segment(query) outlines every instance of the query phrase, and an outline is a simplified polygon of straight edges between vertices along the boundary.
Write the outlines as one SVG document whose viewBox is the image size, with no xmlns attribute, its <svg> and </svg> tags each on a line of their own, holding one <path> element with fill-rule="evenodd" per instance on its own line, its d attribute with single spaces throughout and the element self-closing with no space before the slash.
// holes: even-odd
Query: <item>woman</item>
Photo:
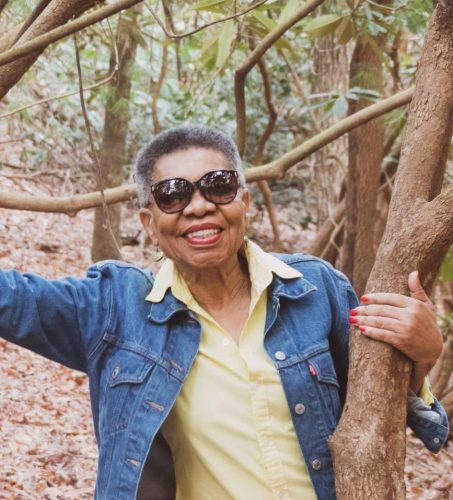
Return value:
<svg viewBox="0 0 453 500">
<path fill-rule="evenodd" d="M 394 294 L 370 294 L 360 307 L 346 277 L 318 258 L 302 254 L 272 256 L 244 238 L 249 197 L 235 144 L 216 128 L 182 127 L 160 134 L 141 151 L 136 167 L 141 221 L 152 241 L 168 257 L 157 276 L 122 262 L 102 262 L 90 268 L 86 278 L 49 281 L 11 271 L 0 274 L 0 332 L 2 336 L 71 367 L 88 372 L 96 436 L 100 451 L 96 499 L 143 499 L 174 498 L 173 467 L 166 464 L 173 456 L 177 499 L 208 499 L 335 498 L 333 471 L 327 440 L 338 422 L 346 389 L 349 319 L 360 327 L 364 334 L 393 344 L 415 361 L 410 387 L 423 397 L 410 396 L 408 423 L 431 450 L 438 451 L 446 440 L 448 429 L 446 414 L 422 381 L 443 347 L 433 314 L 415 273 L 408 278 L 414 299 Z M 408 317 L 416 327 L 407 335 L 403 324 Z"/>
</svg>

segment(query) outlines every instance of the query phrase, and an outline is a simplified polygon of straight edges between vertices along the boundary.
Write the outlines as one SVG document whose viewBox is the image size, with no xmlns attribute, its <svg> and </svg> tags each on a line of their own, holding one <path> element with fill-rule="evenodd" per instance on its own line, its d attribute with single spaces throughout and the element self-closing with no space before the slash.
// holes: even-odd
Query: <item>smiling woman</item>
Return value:
<svg viewBox="0 0 453 500">
<path fill-rule="evenodd" d="M 0 335 L 61 363 L 89 373 L 94 425 L 100 452 L 96 499 L 182 500 L 303 498 L 332 500 L 336 498 L 332 461 L 327 441 L 336 428 L 344 404 L 348 369 L 348 335 L 350 322 L 359 326 L 362 333 L 395 346 L 413 360 L 414 367 L 408 404 L 408 423 L 431 451 L 439 451 L 449 433 L 446 414 L 423 379 L 441 351 L 442 339 L 429 303 L 416 274 L 411 274 L 408 282 L 412 297 L 390 294 L 368 294 L 360 306 L 348 279 L 321 259 L 308 255 L 270 255 L 246 238 L 246 215 L 250 199 L 235 142 L 216 128 L 184 126 L 160 134 L 142 149 L 136 163 L 141 222 L 155 245 L 167 256 L 157 276 L 126 263 L 109 261 L 92 266 L 83 280 L 68 278 L 51 281 L 13 271 L 0 272 Z"/>
</svg>

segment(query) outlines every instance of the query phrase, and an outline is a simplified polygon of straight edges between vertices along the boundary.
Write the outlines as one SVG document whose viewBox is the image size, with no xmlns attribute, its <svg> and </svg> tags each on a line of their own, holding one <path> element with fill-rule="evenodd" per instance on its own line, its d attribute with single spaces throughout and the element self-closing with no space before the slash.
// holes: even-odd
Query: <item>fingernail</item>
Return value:
<svg viewBox="0 0 453 500">
<path fill-rule="evenodd" d="M 362 296 L 360 299 L 361 302 L 368 302 L 369 300 L 370 299 L 366 296 Z"/>
<path fill-rule="evenodd" d="M 349 311 L 350 315 L 353 316 L 357 316 L 359 314 L 357 310 L 355 309 L 353 309 Z"/>
<path fill-rule="evenodd" d="M 349 318 L 349 322 L 354 324 L 357 323 L 358 323 L 358 318 L 356 317 L 350 316 Z"/>
<path fill-rule="evenodd" d="M 365 332 L 366 331 L 366 327 L 361 325 L 358 327 L 361 332 Z"/>
</svg>

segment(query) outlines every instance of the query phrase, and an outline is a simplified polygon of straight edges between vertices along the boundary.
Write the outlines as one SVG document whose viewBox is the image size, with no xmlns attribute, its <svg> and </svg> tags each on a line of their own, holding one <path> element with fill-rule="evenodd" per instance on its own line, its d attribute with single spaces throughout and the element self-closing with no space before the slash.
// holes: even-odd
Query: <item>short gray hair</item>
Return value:
<svg viewBox="0 0 453 500">
<path fill-rule="evenodd" d="M 147 207 L 151 196 L 151 188 L 155 166 L 158 160 L 165 155 L 178 151 L 189 149 L 193 147 L 198 147 L 215 150 L 224 155 L 230 168 L 238 172 L 240 187 L 246 188 L 245 177 L 241 159 L 235 142 L 222 131 L 215 127 L 196 125 L 184 125 L 170 129 L 159 134 L 155 137 L 139 151 L 136 163 L 136 179 L 138 199 L 140 207 Z"/>
</svg>

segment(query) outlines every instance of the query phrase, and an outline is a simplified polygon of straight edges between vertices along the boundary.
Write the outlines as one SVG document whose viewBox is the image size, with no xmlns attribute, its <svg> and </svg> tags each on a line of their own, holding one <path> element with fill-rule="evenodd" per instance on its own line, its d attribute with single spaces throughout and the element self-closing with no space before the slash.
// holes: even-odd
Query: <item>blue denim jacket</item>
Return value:
<svg viewBox="0 0 453 500">
<path fill-rule="evenodd" d="M 0 336 L 72 368 L 88 373 L 95 432 L 99 448 L 99 459 L 96 498 L 101 500 L 130 500 L 136 498 L 145 465 L 153 454 L 154 479 L 163 479 L 161 458 L 150 449 L 153 441 L 169 456 L 158 431 L 172 407 L 197 353 L 201 330 L 193 314 L 168 291 L 161 303 L 150 304 L 144 300 L 153 285 L 153 275 L 126 263 L 107 261 L 90 267 L 85 279 L 45 280 L 35 275 L 8 271 L 0 273 Z M 302 273 L 302 278 L 284 280 L 275 276 L 268 292 L 264 344 L 280 375 L 301 449 L 317 495 L 321 500 L 335 499 L 334 475 L 327 439 L 334 431 L 340 416 L 346 390 L 348 355 L 349 310 L 357 305 L 357 298 L 347 279 L 328 264 L 312 256 L 297 254 L 277 256 Z M 410 409 L 408 424 L 431 451 L 439 451 L 448 436 L 448 419 L 438 401 L 426 413 L 436 418 L 425 418 L 422 410 Z M 151 485 L 148 493 L 139 498 L 170 498 L 159 492 L 158 486 Z"/>
</svg>

